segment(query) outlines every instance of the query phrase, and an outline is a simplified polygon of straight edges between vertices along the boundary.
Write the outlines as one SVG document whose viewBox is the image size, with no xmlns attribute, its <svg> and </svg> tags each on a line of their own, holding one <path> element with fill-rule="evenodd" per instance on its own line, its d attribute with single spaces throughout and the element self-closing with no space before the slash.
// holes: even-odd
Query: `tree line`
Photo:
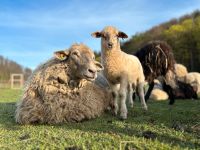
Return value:
<svg viewBox="0 0 200 150">
<path fill-rule="evenodd" d="M 200 11 L 196 9 L 193 13 L 185 15 L 184 16 L 177 19 L 173 19 L 169 21 L 154 27 L 147 31 L 142 33 L 138 33 L 132 36 L 131 39 L 123 43 L 122 44 L 122 48 L 125 52 L 133 54 L 134 52 L 138 50 L 148 42 L 154 40 L 163 40 L 165 41 L 172 47 L 175 58 L 177 62 L 183 64 L 187 67 L 189 71 L 196 71 L 200 72 Z"/>
<path fill-rule="evenodd" d="M 8 59 L 3 57 L 3 56 L 0 55 L 0 81 L 9 81 L 10 77 L 11 74 L 13 73 L 17 73 L 24 74 L 25 81 L 26 79 L 27 81 L 27 78 L 31 75 L 32 71 L 30 68 L 25 68 L 20 65 L 14 61 Z"/>
</svg>

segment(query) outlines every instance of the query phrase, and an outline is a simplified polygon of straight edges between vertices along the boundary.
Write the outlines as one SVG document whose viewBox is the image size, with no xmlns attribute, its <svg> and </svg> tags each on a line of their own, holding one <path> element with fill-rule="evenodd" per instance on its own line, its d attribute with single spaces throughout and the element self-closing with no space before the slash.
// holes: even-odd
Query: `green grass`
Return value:
<svg viewBox="0 0 200 150">
<path fill-rule="evenodd" d="M 21 91 L 19 90 L 0 89 L 0 149 L 75 149 L 100 149 L 98 150 L 107 149 L 120 149 L 120 144 L 122 149 L 150 149 L 154 150 L 157 149 L 161 150 L 172 149 L 200 149 L 200 100 L 196 101 L 188 100 L 177 100 L 173 107 L 169 106 L 166 101 L 162 102 L 149 101 L 148 105 L 150 110 L 146 113 L 142 111 L 141 106 L 137 101 L 134 109 L 129 109 L 128 119 L 126 121 L 122 121 L 108 113 L 99 118 L 81 123 L 68 123 L 61 125 L 27 125 L 23 126 L 16 124 L 14 119 L 15 103 L 20 98 Z"/>
</svg>

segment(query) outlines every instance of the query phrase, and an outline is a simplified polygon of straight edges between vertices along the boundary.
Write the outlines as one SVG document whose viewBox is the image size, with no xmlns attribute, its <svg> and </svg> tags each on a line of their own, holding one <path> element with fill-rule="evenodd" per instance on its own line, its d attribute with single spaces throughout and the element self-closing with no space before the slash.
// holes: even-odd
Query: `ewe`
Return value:
<svg viewBox="0 0 200 150">
<path fill-rule="evenodd" d="M 127 109 L 126 104 L 127 90 L 129 95 L 128 96 L 129 102 L 133 105 L 132 95 L 133 93 L 133 89 L 139 88 L 138 89 L 139 95 L 142 105 L 145 110 L 147 110 L 147 107 L 144 98 L 144 92 L 143 88 L 144 82 L 144 76 L 142 67 L 137 57 L 130 55 L 127 54 L 122 51 L 121 51 L 119 38 L 127 38 L 128 36 L 124 33 L 111 26 L 107 26 L 100 32 L 96 32 L 92 33 L 92 36 L 97 38 L 101 38 L 101 60 L 104 67 L 104 74 L 108 80 L 111 86 L 114 99 L 114 111 L 115 115 L 117 115 L 118 109 L 118 102 L 117 100 L 119 95 L 120 101 L 120 116 L 123 120 L 127 118 Z M 120 86 L 117 85 L 120 84 Z"/>
<path fill-rule="evenodd" d="M 181 64 L 175 64 L 175 72 L 177 80 L 182 81 L 184 81 L 184 79 L 186 75 L 187 74 L 188 74 L 187 68 L 183 65 Z"/>
<path fill-rule="evenodd" d="M 171 47 L 166 43 L 161 41 L 152 41 L 147 44 L 135 53 L 135 56 L 137 56 L 141 63 L 144 70 L 145 79 L 149 84 L 149 88 L 145 96 L 145 100 L 147 101 L 148 100 L 152 90 L 153 90 L 154 84 L 154 79 L 158 78 L 159 76 L 163 76 L 165 80 L 166 86 L 165 90 L 169 96 L 170 100 L 169 104 L 173 104 L 174 102 L 173 88 L 174 89 L 177 87 L 176 84 L 174 69 L 175 60 L 173 55 Z"/>
<path fill-rule="evenodd" d="M 37 68 L 29 79 L 26 86 L 23 96 L 20 102 L 18 103 L 16 113 L 16 122 L 22 124 L 40 123 L 44 123 L 55 124 L 65 122 L 77 122 L 88 119 L 94 118 L 102 114 L 103 112 L 109 105 L 112 95 L 109 94 L 105 88 L 106 84 L 105 80 L 102 75 L 97 78 L 98 81 L 93 82 L 97 76 L 97 71 L 104 69 L 95 59 L 94 53 L 86 46 L 82 44 L 73 44 L 68 50 L 55 52 L 55 58 L 51 59 Z M 102 89 L 101 85 L 105 85 Z"/>
<path fill-rule="evenodd" d="M 200 94 L 200 73 L 196 72 L 191 72 L 187 74 L 186 75 L 184 81 L 192 86 L 197 89 L 197 94 Z"/>
</svg>

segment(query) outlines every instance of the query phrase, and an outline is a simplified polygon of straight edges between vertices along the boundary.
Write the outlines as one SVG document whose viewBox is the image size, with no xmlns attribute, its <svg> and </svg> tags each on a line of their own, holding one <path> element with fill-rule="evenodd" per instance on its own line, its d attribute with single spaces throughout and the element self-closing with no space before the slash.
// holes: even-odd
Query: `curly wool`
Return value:
<svg viewBox="0 0 200 150">
<path fill-rule="evenodd" d="M 71 76 L 70 68 L 67 63 L 61 62 L 55 59 L 52 59 L 37 68 L 29 79 L 24 90 L 23 96 L 21 100 L 17 105 L 16 116 L 16 122 L 22 124 L 41 123 L 56 124 L 66 122 L 79 122 L 85 120 L 94 118 L 100 116 L 109 105 L 111 98 L 111 96 L 104 87 L 103 89 L 96 81 L 95 83 L 84 80 L 84 79 L 79 82 L 78 81 L 70 80 L 70 74 Z M 96 79 L 98 80 L 101 79 L 101 83 L 103 80 L 103 76 L 101 76 Z"/>
</svg>

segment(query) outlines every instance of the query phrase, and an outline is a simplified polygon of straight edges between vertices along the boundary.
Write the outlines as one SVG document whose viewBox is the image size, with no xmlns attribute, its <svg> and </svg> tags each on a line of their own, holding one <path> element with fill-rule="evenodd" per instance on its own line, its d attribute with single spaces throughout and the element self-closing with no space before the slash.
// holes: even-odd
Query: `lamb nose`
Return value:
<svg viewBox="0 0 200 150">
<path fill-rule="evenodd" d="M 113 44 L 112 43 L 108 43 L 108 46 L 112 47 Z"/>
</svg>

